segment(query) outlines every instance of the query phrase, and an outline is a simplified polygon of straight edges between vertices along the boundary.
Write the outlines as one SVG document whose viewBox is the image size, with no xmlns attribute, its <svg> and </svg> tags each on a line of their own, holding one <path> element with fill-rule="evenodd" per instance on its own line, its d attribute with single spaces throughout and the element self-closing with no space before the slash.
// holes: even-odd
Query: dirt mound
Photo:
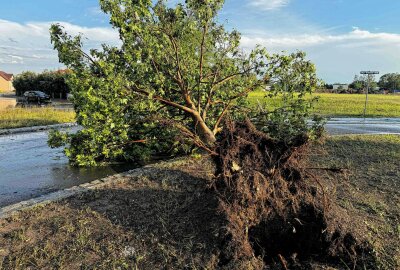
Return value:
<svg viewBox="0 0 400 270">
<path fill-rule="evenodd" d="M 355 266 L 360 255 L 364 250 L 351 234 L 344 230 L 332 199 L 323 192 L 323 188 L 318 188 L 319 183 L 318 179 L 307 174 L 299 165 L 299 154 L 307 147 L 308 139 L 305 135 L 298 136 L 289 144 L 282 143 L 257 130 L 251 122 L 248 120 L 241 123 L 227 122 L 226 127 L 220 137 L 217 150 L 219 155 L 215 157 L 217 176 L 213 183 L 214 188 L 219 199 L 219 206 L 226 219 L 226 225 L 223 230 L 224 237 L 219 266 L 228 269 L 302 269 L 309 268 L 310 261 L 327 263 L 338 261 L 350 267 Z"/>
</svg>

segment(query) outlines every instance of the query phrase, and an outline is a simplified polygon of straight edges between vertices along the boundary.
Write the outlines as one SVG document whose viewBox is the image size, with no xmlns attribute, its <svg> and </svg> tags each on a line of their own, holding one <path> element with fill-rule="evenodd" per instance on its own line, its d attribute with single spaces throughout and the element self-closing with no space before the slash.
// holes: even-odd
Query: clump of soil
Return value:
<svg viewBox="0 0 400 270">
<path fill-rule="evenodd" d="M 218 156 L 215 157 L 217 176 L 212 184 L 219 199 L 219 208 L 225 216 L 226 224 L 223 230 L 224 240 L 219 266 L 228 269 L 300 269 L 309 268 L 310 262 L 334 263 L 339 261 L 348 266 L 355 266 L 364 249 L 354 236 L 345 229 L 336 207 L 320 186 L 318 178 L 308 174 L 299 166 L 300 154 L 307 148 L 308 138 L 304 135 L 297 136 L 290 144 L 280 142 L 257 130 L 251 122 L 248 120 L 241 123 L 227 122 L 226 127 L 220 137 L 217 149 Z"/>
</svg>

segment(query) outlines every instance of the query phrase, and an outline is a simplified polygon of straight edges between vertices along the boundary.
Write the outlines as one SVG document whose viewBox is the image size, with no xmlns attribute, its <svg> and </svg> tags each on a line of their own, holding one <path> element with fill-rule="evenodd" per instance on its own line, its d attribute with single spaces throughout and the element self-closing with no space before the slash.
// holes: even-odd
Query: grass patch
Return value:
<svg viewBox="0 0 400 270">
<path fill-rule="evenodd" d="M 0 110 L 0 129 L 11 128 L 25 127 L 56 124 L 62 123 L 75 122 L 75 113 L 71 111 L 58 110 L 51 108 L 14 108 L 12 109 Z"/>
<path fill-rule="evenodd" d="M 213 195 L 205 190 L 213 170 L 212 165 L 208 160 L 186 159 L 172 163 L 156 164 L 153 168 L 145 169 L 140 176 L 124 178 L 125 180 L 68 200 L 16 214 L 9 218 L 0 220 L 0 269 L 218 269 L 217 260 L 221 244 L 218 239 L 222 222 L 216 209 L 218 204 Z M 329 138 L 324 144 L 313 146 L 314 150 L 309 158 L 310 167 L 329 168 L 342 168 L 344 173 L 335 174 L 326 170 L 317 170 L 329 185 L 334 184 L 339 203 L 352 217 L 352 226 L 372 244 L 379 259 L 379 265 L 372 269 L 400 269 L 400 229 L 399 225 L 400 213 L 400 172 L 398 168 L 400 157 L 400 136 L 345 136 Z M 310 269 L 348 269 L 343 265 L 337 265 L 332 268 L 325 265 L 310 265 Z"/>
<path fill-rule="evenodd" d="M 313 96 L 319 97 L 319 102 L 317 102 L 313 112 L 324 116 L 345 117 L 362 117 L 363 115 L 365 100 L 365 95 L 361 94 L 338 94 L 318 93 Z M 366 117 L 400 117 L 400 95 L 378 95 L 369 95 L 369 100 Z M 262 104 L 268 102 L 268 108 L 273 109 L 279 106 L 281 102 L 280 98 L 268 99 L 265 98 L 265 92 L 251 92 L 248 98 L 251 105 L 256 107 L 259 102 Z"/>
<path fill-rule="evenodd" d="M 354 135 L 352 136 L 339 136 L 328 139 L 324 145 L 316 147 L 319 154 L 311 157 L 311 162 L 319 167 L 344 169 L 345 173 L 341 174 L 326 173 L 324 178 L 335 184 L 339 204 L 348 211 L 354 219 L 354 227 L 360 226 L 359 231 L 364 231 L 368 241 L 372 244 L 380 264 L 376 269 L 398 269 L 400 265 L 400 174 L 399 166 L 400 156 L 400 135 Z"/>
</svg>

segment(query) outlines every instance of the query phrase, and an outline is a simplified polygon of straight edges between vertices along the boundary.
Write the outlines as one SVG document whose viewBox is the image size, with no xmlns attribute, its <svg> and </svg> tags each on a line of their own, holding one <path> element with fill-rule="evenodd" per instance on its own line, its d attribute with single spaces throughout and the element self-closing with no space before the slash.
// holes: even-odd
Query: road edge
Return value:
<svg viewBox="0 0 400 270">
<path fill-rule="evenodd" d="M 4 129 L 0 129 L 0 136 L 17 134 L 24 133 L 37 132 L 44 131 L 52 129 L 56 129 L 67 128 L 77 126 L 77 123 L 65 123 L 61 124 L 56 124 L 52 125 L 40 126 L 24 127 L 20 128 Z"/>
</svg>

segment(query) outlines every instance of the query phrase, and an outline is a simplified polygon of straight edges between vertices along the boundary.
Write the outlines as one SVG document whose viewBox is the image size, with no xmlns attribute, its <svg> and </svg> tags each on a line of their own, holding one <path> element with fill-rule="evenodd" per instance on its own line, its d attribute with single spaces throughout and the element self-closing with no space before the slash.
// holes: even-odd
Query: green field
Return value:
<svg viewBox="0 0 400 270">
<path fill-rule="evenodd" d="M 324 116 L 347 117 L 362 117 L 363 115 L 365 100 L 365 95 L 361 94 L 336 94 L 318 93 L 313 96 L 318 96 L 319 100 L 316 104 L 314 111 L 316 113 Z M 400 95 L 369 95 L 369 102 L 367 108 L 367 117 L 400 117 Z M 279 98 L 271 99 L 265 97 L 265 92 L 254 92 L 249 94 L 248 98 L 252 106 L 256 106 L 258 102 L 263 103 L 267 103 L 271 109 L 277 106 L 280 102 Z"/>
<path fill-rule="evenodd" d="M 22 108 L 15 108 L 11 109 L 0 110 L 0 129 L 26 127 L 43 125 L 47 125 L 63 123 L 74 122 L 75 120 L 75 113 L 71 111 L 56 110 L 52 108 L 32 108 L 28 109 Z"/>
<path fill-rule="evenodd" d="M 9 128 L 13 128 L 42 125 L 46 125 L 70 122 L 75 122 L 75 113 L 70 111 L 62 111 L 49 108 L 39 108 L 27 109 L 20 108 L 16 109 L 8 109 L 0 110 L 0 129 Z M 362 117 L 364 108 L 365 95 L 357 94 L 330 94 L 320 93 L 314 95 L 320 97 L 314 109 L 315 113 L 325 116 L 344 117 Z M 400 95 L 370 95 L 366 117 L 400 117 Z M 272 109 L 280 104 L 280 98 L 265 98 L 265 92 L 255 92 L 249 94 L 248 100 L 252 106 L 257 106 L 258 103 L 264 103 L 268 104 L 268 108 Z"/>
</svg>

